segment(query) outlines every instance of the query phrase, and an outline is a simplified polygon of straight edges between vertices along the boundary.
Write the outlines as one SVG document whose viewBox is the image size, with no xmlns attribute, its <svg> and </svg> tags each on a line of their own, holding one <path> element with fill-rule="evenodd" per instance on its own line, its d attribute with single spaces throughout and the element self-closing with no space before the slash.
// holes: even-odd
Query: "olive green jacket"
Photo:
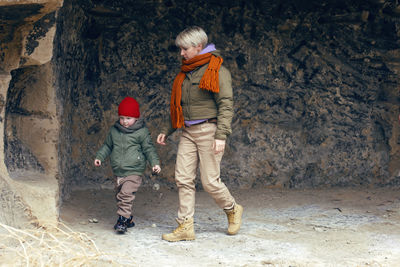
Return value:
<svg viewBox="0 0 400 267">
<path fill-rule="evenodd" d="M 111 165 L 114 175 L 121 177 L 125 177 L 131 175 L 142 175 L 146 168 L 146 159 L 150 162 L 151 166 L 159 165 L 159 158 L 151 138 L 148 128 L 144 126 L 143 119 L 140 118 L 130 129 L 131 133 L 121 128 L 118 121 L 114 126 L 112 126 L 103 145 L 98 151 L 95 158 L 104 161 L 109 155 Z"/>
<path fill-rule="evenodd" d="M 219 93 L 215 93 L 199 88 L 199 83 L 209 64 L 201 66 L 189 73 L 187 73 L 182 85 L 182 95 L 181 104 L 183 112 L 184 120 L 192 120 L 217 118 L 217 129 L 215 135 L 215 139 L 225 140 L 231 133 L 231 123 L 233 115 L 233 95 L 231 83 L 231 75 L 228 69 L 223 66 L 222 65 L 219 71 Z M 171 134 L 176 130 L 172 127 L 170 115 L 166 121 L 166 123 L 160 132 L 167 136 Z M 210 52 L 216 56 L 220 56 L 218 50 Z"/>
</svg>

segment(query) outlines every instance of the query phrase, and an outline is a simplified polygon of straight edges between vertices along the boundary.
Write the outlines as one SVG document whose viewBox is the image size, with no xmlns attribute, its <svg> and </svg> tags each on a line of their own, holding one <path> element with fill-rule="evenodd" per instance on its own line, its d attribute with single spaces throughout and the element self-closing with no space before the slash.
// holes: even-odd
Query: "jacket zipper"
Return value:
<svg viewBox="0 0 400 267">
<path fill-rule="evenodd" d="M 186 87 L 189 88 L 185 91 L 187 91 L 187 98 L 186 100 L 187 104 L 188 116 L 188 120 L 191 120 L 191 105 L 190 101 L 192 84 L 192 78 L 191 80 L 192 74 L 193 73 L 189 73 L 187 76 L 189 82 L 189 86 Z M 189 76 L 190 74 L 190 78 Z"/>
<path fill-rule="evenodd" d="M 122 171 L 123 162 L 126 157 L 126 135 L 120 132 L 121 136 L 121 138 L 123 141 L 123 152 L 122 156 L 120 160 L 120 167 Z"/>
</svg>

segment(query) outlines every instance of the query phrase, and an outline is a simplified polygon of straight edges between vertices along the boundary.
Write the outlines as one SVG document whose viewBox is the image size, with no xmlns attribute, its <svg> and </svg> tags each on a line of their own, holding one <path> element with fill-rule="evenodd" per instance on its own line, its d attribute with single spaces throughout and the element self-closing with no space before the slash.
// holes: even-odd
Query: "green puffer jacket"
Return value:
<svg viewBox="0 0 400 267">
<path fill-rule="evenodd" d="M 182 85 L 182 97 L 181 104 L 185 121 L 186 120 L 193 120 L 202 119 L 217 118 L 217 129 L 215 135 L 215 139 L 225 140 L 231 133 L 231 123 L 233 115 L 233 95 L 231 83 L 231 75 L 228 69 L 223 66 L 222 65 L 219 71 L 219 81 L 220 93 L 214 93 L 199 88 L 199 83 L 209 64 L 205 64 L 190 73 L 186 73 L 186 77 Z M 165 125 L 160 132 L 167 136 L 171 134 L 176 130 L 172 126 L 170 116 L 167 117 Z M 218 50 L 211 52 L 214 55 L 219 56 Z"/>
<path fill-rule="evenodd" d="M 111 128 L 104 143 L 97 153 L 95 157 L 103 162 L 109 155 L 110 157 L 111 165 L 114 175 L 121 177 L 125 177 L 131 175 L 142 175 L 146 168 L 146 159 L 150 162 L 151 166 L 159 165 L 159 158 L 152 141 L 151 136 L 147 127 L 145 127 L 143 119 L 141 117 L 138 121 L 128 129 L 124 128 L 120 125 L 118 121 Z"/>
</svg>

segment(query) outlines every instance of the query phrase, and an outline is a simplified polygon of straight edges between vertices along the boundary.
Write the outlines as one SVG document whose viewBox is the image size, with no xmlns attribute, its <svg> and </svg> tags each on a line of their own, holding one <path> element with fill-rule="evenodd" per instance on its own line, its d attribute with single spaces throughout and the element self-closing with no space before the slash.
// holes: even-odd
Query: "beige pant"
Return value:
<svg viewBox="0 0 400 267">
<path fill-rule="evenodd" d="M 214 141 L 214 137 L 216 129 L 216 124 L 212 123 L 202 123 L 202 124 L 190 126 L 183 129 L 178 150 L 175 171 L 175 178 L 179 193 L 179 202 L 178 219 L 181 223 L 186 218 L 194 217 L 195 197 L 195 179 L 198 166 L 200 170 L 201 180 L 203 187 L 213 198 L 219 207 L 225 209 L 233 208 L 235 201 L 227 188 L 220 178 L 220 163 L 224 152 L 215 154 L 212 148 Z"/>
<path fill-rule="evenodd" d="M 142 182 L 142 177 L 135 175 L 131 175 L 126 177 L 116 177 L 116 196 L 118 211 L 117 209 L 117 214 L 127 218 L 131 217 L 133 202 L 135 198 L 135 194 L 140 186 Z"/>
</svg>

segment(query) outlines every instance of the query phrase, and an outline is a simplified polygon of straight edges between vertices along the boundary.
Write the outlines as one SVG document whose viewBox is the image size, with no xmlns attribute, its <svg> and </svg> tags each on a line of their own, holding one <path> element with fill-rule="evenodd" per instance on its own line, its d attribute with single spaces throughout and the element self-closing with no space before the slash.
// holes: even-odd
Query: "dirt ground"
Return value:
<svg viewBox="0 0 400 267">
<path fill-rule="evenodd" d="M 61 221 L 76 231 L 86 233 L 96 244 L 100 250 L 120 257 L 120 264 L 130 266 L 321 266 L 400 266 L 400 189 L 374 188 L 302 190 L 258 189 L 231 191 L 237 200 L 244 206 L 243 224 L 238 236 L 229 236 L 225 234 L 227 222 L 226 216 L 205 192 L 197 192 L 195 222 L 196 240 L 172 243 L 161 240 L 161 235 L 171 231 L 176 227 L 175 218 L 178 205 L 177 191 L 142 189 L 137 193 L 134 209 L 136 226 L 123 235 L 115 234 L 112 228 L 116 220 L 114 195 L 112 190 L 83 190 L 74 192 L 69 200 L 64 203 L 61 209 Z"/>
</svg>

